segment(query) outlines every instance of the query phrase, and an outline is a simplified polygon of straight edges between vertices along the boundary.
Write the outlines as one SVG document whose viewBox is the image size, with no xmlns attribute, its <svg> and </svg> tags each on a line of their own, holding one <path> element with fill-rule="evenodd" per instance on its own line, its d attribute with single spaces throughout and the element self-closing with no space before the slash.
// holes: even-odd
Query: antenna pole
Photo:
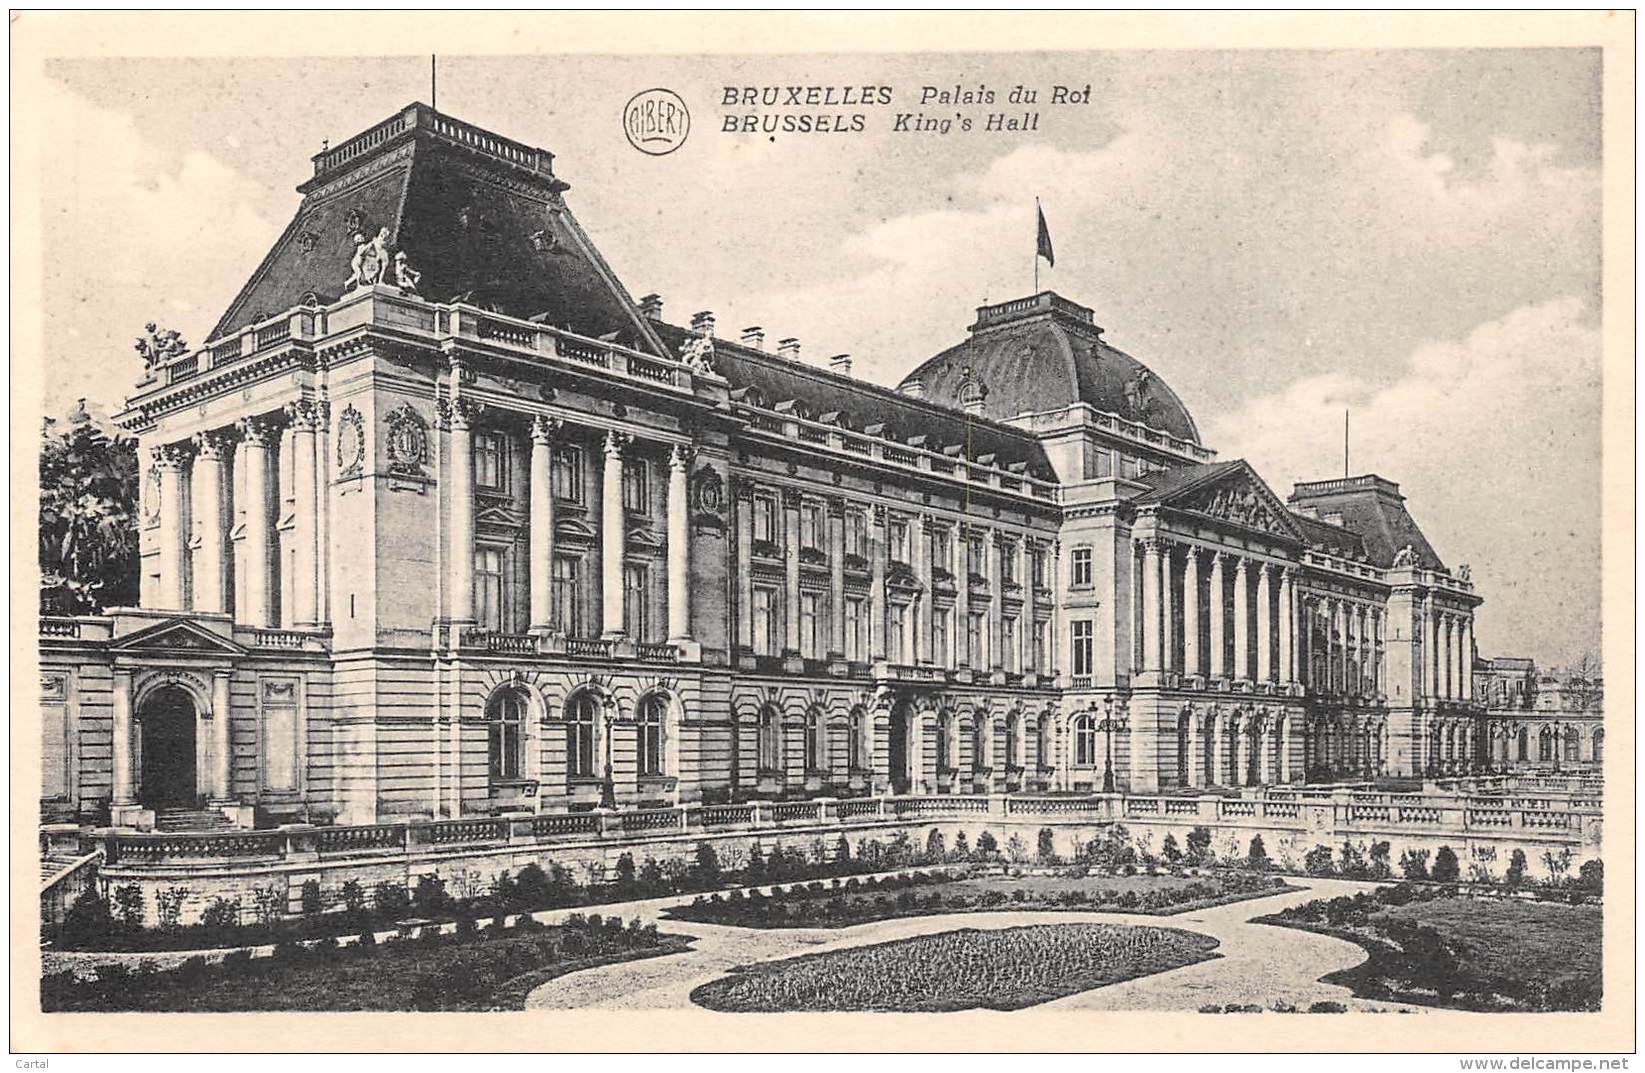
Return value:
<svg viewBox="0 0 1645 1073">
<path fill-rule="evenodd" d="M 431 64 L 430 68 L 431 86 L 431 97 L 430 106 L 432 110 L 437 110 L 437 55 L 431 54 Z"/>
<path fill-rule="evenodd" d="M 1345 407 L 1344 416 L 1344 449 L 1343 453 L 1344 461 L 1344 477 L 1349 477 L 1349 410 Z"/>
</svg>

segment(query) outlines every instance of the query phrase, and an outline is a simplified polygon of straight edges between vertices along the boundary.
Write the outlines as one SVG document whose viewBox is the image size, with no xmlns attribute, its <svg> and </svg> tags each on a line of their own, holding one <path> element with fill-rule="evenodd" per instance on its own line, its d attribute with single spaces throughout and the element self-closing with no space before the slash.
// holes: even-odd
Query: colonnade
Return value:
<svg viewBox="0 0 1645 1073">
<path fill-rule="evenodd" d="M 1471 702 L 1473 698 L 1472 666 L 1473 662 L 1472 618 L 1470 614 L 1438 607 L 1430 596 L 1425 607 L 1424 626 L 1423 693 L 1427 699 Z"/>
<path fill-rule="evenodd" d="M 1140 641 L 1140 670 L 1145 673 L 1173 672 L 1244 681 L 1290 683 L 1297 681 L 1297 630 L 1298 593 L 1292 568 L 1230 552 L 1211 550 L 1154 536 L 1139 540 L 1142 600 L 1137 631 Z M 1231 581 L 1232 622 L 1227 613 Z M 1180 645 L 1173 633 L 1181 629 Z"/>
<path fill-rule="evenodd" d="M 238 624 L 255 627 L 314 627 L 327 621 L 324 525 L 328 403 L 301 399 L 276 413 L 243 418 L 230 427 L 203 431 L 182 442 L 158 444 L 149 450 L 152 477 L 146 495 L 158 495 L 158 502 L 144 503 L 145 513 L 157 516 L 158 574 L 144 572 L 142 602 L 145 607 L 212 614 L 232 613 Z M 286 577 L 277 529 L 283 506 L 290 508 L 290 576 Z M 290 488 L 282 488 L 278 456 L 282 434 L 291 439 Z M 236 559 L 245 566 L 236 584 Z"/>
<path fill-rule="evenodd" d="M 1365 600 L 1339 596 L 1312 595 L 1305 598 L 1306 620 L 1313 625 L 1304 644 L 1311 647 L 1313 637 L 1323 638 L 1319 652 L 1308 652 L 1307 682 L 1313 690 L 1326 693 L 1377 694 L 1385 692 L 1386 616 L 1382 608 Z"/>
<path fill-rule="evenodd" d="M 1288 713 L 1234 710 L 1204 712 L 1192 709 L 1180 717 L 1178 743 L 1180 753 L 1178 776 L 1187 787 L 1282 784 L 1300 780 L 1302 774 L 1296 762 L 1300 757 L 1301 735 L 1296 732 L 1296 715 Z"/>
</svg>

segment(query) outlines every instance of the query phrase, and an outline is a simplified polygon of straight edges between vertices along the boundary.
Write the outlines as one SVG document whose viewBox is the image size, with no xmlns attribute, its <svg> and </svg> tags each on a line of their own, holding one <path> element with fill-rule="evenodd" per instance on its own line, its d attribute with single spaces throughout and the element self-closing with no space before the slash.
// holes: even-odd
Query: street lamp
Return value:
<svg viewBox="0 0 1645 1073">
<path fill-rule="evenodd" d="M 1115 786 L 1113 769 L 1112 736 L 1114 731 L 1127 729 L 1124 716 L 1113 716 L 1112 700 L 1104 700 L 1104 713 L 1101 719 L 1096 722 L 1096 728 L 1105 734 L 1105 767 L 1103 785 L 1103 793 L 1115 793 Z M 1096 711 L 1096 706 L 1093 701 L 1090 710 L 1094 717 Z"/>
<path fill-rule="evenodd" d="M 616 701 L 608 694 L 604 699 L 604 756 L 600 806 L 603 809 L 616 809 L 612 752 L 613 727 L 616 720 Z"/>
</svg>

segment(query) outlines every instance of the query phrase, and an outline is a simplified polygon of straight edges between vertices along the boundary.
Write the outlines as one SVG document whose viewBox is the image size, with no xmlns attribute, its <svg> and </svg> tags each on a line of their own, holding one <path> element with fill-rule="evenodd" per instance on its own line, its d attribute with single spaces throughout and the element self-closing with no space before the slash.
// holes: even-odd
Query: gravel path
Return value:
<svg viewBox="0 0 1645 1073">
<path fill-rule="evenodd" d="M 1359 964 L 1366 955 L 1354 944 L 1301 931 L 1248 922 L 1293 904 L 1373 888 L 1372 884 L 1316 879 L 1291 879 L 1308 889 L 1165 917 L 1083 912 L 1006 912 L 958 913 L 891 920 L 838 929 L 755 929 L 660 919 L 660 909 L 681 899 L 663 899 L 610 907 L 610 911 L 657 921 L 663 930 L 695 938 L 692 951 L 643 962 L 597 967 L 554 979 L 529 994 L 526 1008 L 690 1009 L 689 992 L 736 966 L 962 928 L 998 929 L 1028 924 L 1084 921 L 1173 927 L 1210 935 L 1219 940 L 1219 958 L 1056 1000 L 1036 1009 L 1195 1010 L 1206 1004 L 1250 1003 L 1266 1006 L 1285 1001 L 1302 1008 L 1315 1001 L 1336 999 L 1355 1009 L 1386 1009 L 1386 1005 L 1355 1000 L 1347 989 L 1318 982 L 1320 975 Z"/>
</svg>

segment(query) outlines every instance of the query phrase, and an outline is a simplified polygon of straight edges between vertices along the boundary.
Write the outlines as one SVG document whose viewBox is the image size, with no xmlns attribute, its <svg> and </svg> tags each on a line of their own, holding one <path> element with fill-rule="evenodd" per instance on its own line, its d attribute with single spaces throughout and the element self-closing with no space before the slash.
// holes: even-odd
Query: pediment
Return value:
<svg viewBox="0 0 1645 1073">
<path fill-rule="evenodd" d="M 478 510 L 475 515 L 475 526 L 483 528 L 517 528 L 525 524 L 526 519 L 523 513 L 501 506 L 494 506 Z"/>
<path fill-rule="evenodd" d="M 1226 475 L 1202 485 L 1183 489 L 1161 501 L 1165 506 L 1202 515 L 1229 525 L 1301 542 L 1305 536 L 1292 520 L 1287 507 L 1248 465 L 1241 464 Z"/>
<path fill-rule="evenodd" d="M 162 622 L 126 636 L 110 646 L 112 652 L 140 650 L 150 652 L 158 650 L 181 654 L 216 656 L 240 656 L 247 652 L 243 647 L 187 619 L 178 618 Z"/>
<path fill-rule="evenodd" d="M 590 545 L 595 542 L 597 535 L 594 529 L 585 523 L 575 518 L 562 518 L 557 521 L 554 529 L 556 541 L 579 545 Z"/>
</svg>

